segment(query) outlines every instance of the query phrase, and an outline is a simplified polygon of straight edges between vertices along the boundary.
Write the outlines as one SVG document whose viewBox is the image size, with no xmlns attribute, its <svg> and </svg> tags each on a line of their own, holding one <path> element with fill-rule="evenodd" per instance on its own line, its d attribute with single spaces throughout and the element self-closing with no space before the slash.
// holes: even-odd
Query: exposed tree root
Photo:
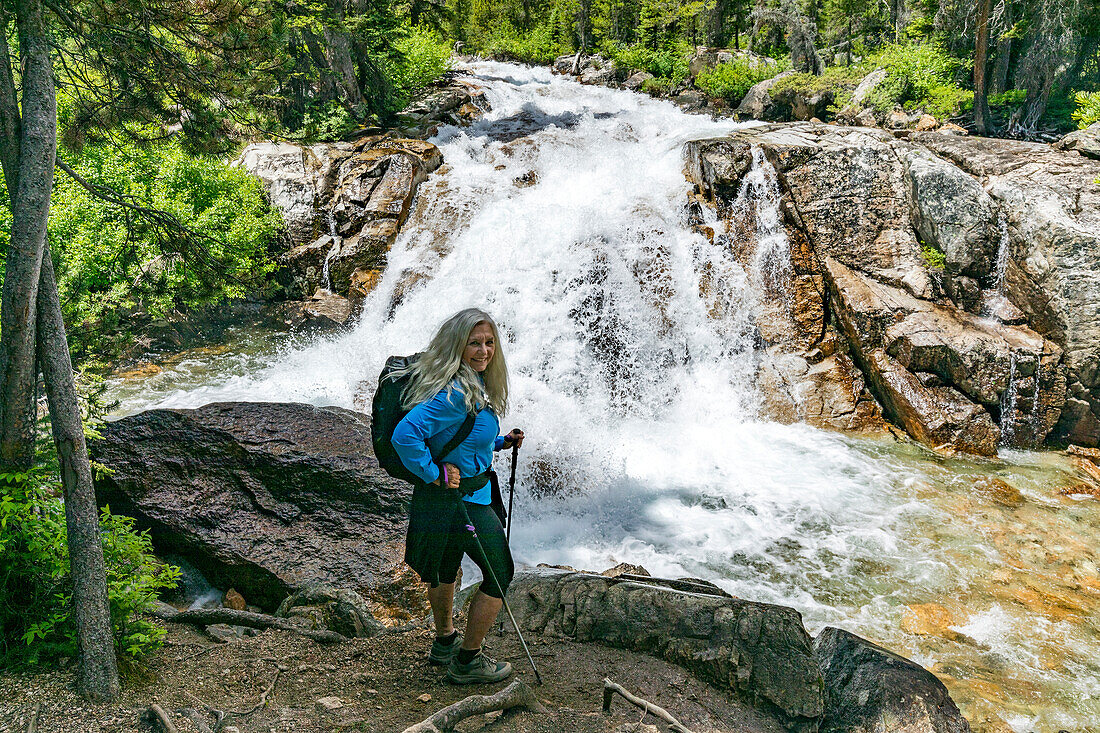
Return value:
<svg viewBox="0 0 1100 733">
<path fill-rule="evenodd" d="M 38 720 L 42 706 L 39 702 L 32 711 L 29 717 L 27 726 L 26 733 L 37 733 Z"/>
<path fill-rule="evenodd" d="M 603 710 L 606 714 L 610 712 L 613 695 L 617 693 L 629 702 L 669 724 L 669 730 L 675 733 L 694 733 L 684 726 L 674 717 L 664 709 L 632 694 L 616 683 L 605 677 L 603 693 Z"/>
<path fill-rule="evenodd" d="M 218 624 L 225 624 L 260 629 L 274 628 L 293 632 L 322 643 L 331 643 L 347 641 L 347 637 L 329 630 L 315 630 L 299 628 L 279 618 L 265 614 L 222 608 L 218 609 L 199 609 L 173 613 L 161 609 L 153 610 L 153 615 L 167 621 L 203 626 Z"/>
<path fill-rule="evenodd" d="M 466 718 L 481 714 L 518 707 L 541 713 L 547 712 L 546 708 L 538 701 L 533 692 L 522 680 L 516 680 L 502 690 L 490 696 L 480 695 L 473 695 L 440 710 L 425 720 L 406 729 L 402 733 L 442 733 L 453 730 L 454 726 Z"/>
<path fill-rule="evenodd" d="M 163 733 L 178 733 L 167 712 L 160 705 L 153 703 L 141 715 L 141 720 L 155 730 L 159 730 Z"/>
</svg>

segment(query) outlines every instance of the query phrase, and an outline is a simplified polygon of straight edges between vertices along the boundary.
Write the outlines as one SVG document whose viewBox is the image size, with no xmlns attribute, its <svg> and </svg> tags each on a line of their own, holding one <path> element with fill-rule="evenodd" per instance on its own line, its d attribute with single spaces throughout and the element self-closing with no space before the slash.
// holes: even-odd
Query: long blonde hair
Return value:
<svg viewBox="0 0 1100 733">
<path fill-rule="evenodd" d="M 508 391 L 507 369 L 498 328 L 491 316 L 478 308 L 467 308 L 448 318 L 439 328 L 427 347 L 404 372 L 412 376 L 403 395 L 403 406 L 408 409 L 433 397 L 444 389 L 450 397 L 456 379 L 463 392 L 467 412 L 475 413 L 486 406 L 490 407 L 498 417 L 503 417 L 507 409 Z M 461 360 L 473 327 L 485 322 L 491 327 L 495 344 L 495 352 L 487 367 L 481 375 Z"/>
</svg>

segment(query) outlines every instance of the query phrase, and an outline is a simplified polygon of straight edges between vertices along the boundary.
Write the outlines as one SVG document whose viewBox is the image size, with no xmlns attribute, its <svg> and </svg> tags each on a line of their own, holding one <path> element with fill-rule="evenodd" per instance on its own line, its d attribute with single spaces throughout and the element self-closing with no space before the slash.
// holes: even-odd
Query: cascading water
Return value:
<svg viewBox="0 0 1100 733">
<path fill-rule="evenodd" d="M 483 62 L 475 67 L 493 108 L 468 128 L 444 127 L 436 139 L 448 168 L 425 182 L 375 291 L 366 298 L 357 329 L 279 351 L 222 360 L 223 377 L 199 376 L 195 365 L 155 376 L 139 392 L 123 392 L 123 411 L 242 398 L 355 406 L 363 383 L 373 384 L 386 356 L 421 350 L 439 322 L 461 307 L 480 305 L 499 319 L 511 374 L 513 405 L 503 427 L 522 426 L 529 437 L 521 454 L 513 542 L 518 561 L 558 563 L 599 570 L 623 561 L 641 564 L 657 575 L 702 577 L 743 598 L 796 606 L 813 632 L 830 623 L 850 628 L 949 676 L 953 692 L 968 711 L 987 699 L 1011 722 L 1052 730 L 1100 717 L 1100 667 L 1096 631 L 1017 602 L 1015 587 L 1046 598 L 1059 593 L 1090 609 L 1097 599 L 1057 584 L 1064 575 L 1100 589 L 1096 566 L 1088 562 L 1098 529 L 1095 511 L 1049 498 L 1063 467 L 1047 454 L 1009 453 L 1001 467 L 959 458 L 930 460 L 916 447 L 755 420 L 753 316 L 788 274 L 774 172 L 756 152 L 744 194 L 755 206 L 756 250 L 748 269 L 726 248 L 692 230 L 684 213 L 689 187 L 683 176 L 682 145 L 688 139 L 721 135 L 734 125 L 683 114 L 670 104 L 622 91 L 579 85 L 539 69 Z M 958 630 L 914 635 L 902 630 L 905 607 L 928 603 L 951 607 Z M 979 503 L 972 482 L 995 470 L 1029 499 L 1019 510 Z M 1050 582 L 1028 571 L 1049 554 L 1062 568 Z"/>
<path fill-rule="evenodd" d="M 329 233 L 332 240 L 332 244 L 326 254 L 323 264 L 321 283 L 321 287 L 330 293 L 334 291 L 334 286 L 331 278 L 330 265 L 331 261 L 340 248 L 342 240 L 338 232 L 337 225 L 334 212 L 330 210 L 328 214 Z"/>
<path fill-rule="evenodd" d="M 776 171 L 758 146 L 752 146 L 752 166 L 742 180 L 730 213 L 734 228 L 733 234 L 755 239 L 755 247 L 751 260 L 751 272 L 754 284 L 759 293 L 782 299 L 785 305 L 789 305 L 792 268 L 789 240 L 782 222 L 780 211 L 781 196 Z M 752 232 L 747 230 L 750 223 Z"/>
<path fill-rule="evenodd" d="M 1001 402 L 1000 406 L 1001 414 L 1000 426 L 1001 430 L 1001 445 L 1010 447 L 1014 442 L 1017 394 L 1016 379 L 1016 372 L 1017 362 L 1015 352 L 1010 352 L 1010 366 L 1007 386 L 1001 397 Z"/>
<path fill-rule="evenodd" d="M 1004 295 L 1004 282 L 1009 258 L 1010 246 L 1010 240 L 1007 220 L 1003 213 L 998 213 L 998 230 L 999 234 L 998 247 L 995 264 L 993 288 L 999 294 Z"/>
</svg>

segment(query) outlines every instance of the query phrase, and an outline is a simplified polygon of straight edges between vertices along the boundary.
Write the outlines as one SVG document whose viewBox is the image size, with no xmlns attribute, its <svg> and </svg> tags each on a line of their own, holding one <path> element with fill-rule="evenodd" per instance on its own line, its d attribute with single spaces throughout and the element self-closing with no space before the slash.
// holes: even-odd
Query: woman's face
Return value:
<svg viewBox="0 0 1100 733">
<path fill-rule="evenodd" d="M 462 357 L 462 362 L 478 372 L 483 372 L 489 364 L 495 353 L 495 340 L 492 327 L 486 322 L 480 322 L 470 332 Z"/>
</svg>

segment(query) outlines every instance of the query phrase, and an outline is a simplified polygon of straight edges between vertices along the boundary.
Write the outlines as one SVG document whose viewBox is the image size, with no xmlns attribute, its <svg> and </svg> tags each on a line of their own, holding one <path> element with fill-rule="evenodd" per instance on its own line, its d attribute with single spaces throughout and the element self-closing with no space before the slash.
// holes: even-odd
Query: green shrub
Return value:
<svg viewBox="0 0 1100 733">
<path fill-rule="evenodd" d="M 947 53 L 940 45 L 932 42 L 905 44 L 887 44 L 870 61 L 870 68 L 881 67 L 887 71 L 887 77 L 867 96 L 867 103 L 880 111 L 887 111 L 899 105 L 909 109 L 924 107 L 932 114 L 942 117 L 954 114 L 972 95 L 959 87 L 954 80 L 963 62 Z"/>
<path fill-rule="evenodd" d="M 737 58 L 733 62 L 717 64 L 714 68 L 705 70 L 698 74 L 695 80 L 696 85 L 710 96 L 724 99 L 732 105 L 739 103 L 752 86 L 761 81 L 771 78 L 780 72 L 778 67 L 760 64 L 754 65 L 744 58 Z"/>
<path fill-rule="evenodd" d="M 1077 123 L 1081 130 L 1097 122 L 1100 122 L 1100 91 L 1094 92 L 1078 91 L 1075 96 L 1076 104 L 1076 110 L 1072 113 L 1072 117 Z"/>
<path fill-rule="evenodd" d="M 177 241 L 157 243 L 164 233 L 130 210 L 93 196 L 70 177 L 59 172 L 55 178 L 48 234 L 57 267 L 58 286 L 72 346 L 78 357 L 93 353 L 103 358 L 132 341 L 135 322 L 166 318 L 170 314 L 245 296 L 273 270 L 274 263 L 267 250 L 281 228 L 281 216 L 266 203 L 261 183 L 246 172 L 212 156 L 189 155 L 174 141 L 139 146 L 135 143 L 86 145 L 79 157 L 69 157 L 69 164 L 90 183 L 110 188 L 144 206 L 165 211 L 203 237 L 192 240 L 184 256 Z M 2 194 L 0 208 L 0 250 L 6 249 L 10 236 L 11 214 L 8 196 Z"/>
<path fill-rule="evenodd" d="M 0 577 L 0 666 L 7 667 L 51 661 L 63 656 L 72 657 L 77 653 L 76 631 L 71 608 L 71 587 L 63 502 L 58 497 L 59 487 L 38 473 L 24 474 L 0 474 L 0 550 L 4 570 Z M 179 569 L 162 564 L 153 556 L 148 534 L 135 531 L 133 519 L 114 515 L 105 507 L 100 515 L 112 628 L 117 650 L 122 657 L 138 658 L 160 647 L 165 631 L 140 615 L 150 610 L 160 589 L 175 587 Z"/>
<path fill-rule="evenodd" d="M 1015 89 L 1011 89 L 999 94 L 993 94 L 988 96 L 988 103 L 990 107 L 1018 107 L 1023 104 L 1026 99 L 1027 94 L 1027 90 Z"/>
<path fill-rule="evenodd" d="M 667 81 L 670 86 L 680 84 L 688 75 L 688 53 L 681 49 L 671 49 L 653 50 L 640 43 L 636 43 L 627 46 L 615 45 L 606 49 L 619 68 L 625 71 L 642 70 Z"/>
<path fill-rule="evenodd" d="M 322 104 L 313 104 L 305 109 L 301 126 L 294 137 L 308 141 L 323 141 L 328 142 L 340 140 L 360 126 L 343 104 L 336 100 L 331 100 Z"/>
<path fill-rule="evenodd" d="M 418 27 L 412 29 L 394 45 L 404 60 L 394 72 L 394 82 L 398 88 L 402 108 L 422 92 L 425 88 L 444 74 L 450 66 L 450 45 L 443 37 L 430 29 Z"/>
<path fill-rule="evenodd" d="M 921 256 L 927 266 L 932 269 L 941 270 L 945 269 L 946 265 L 946 259 L 945 254 L 933 246 L 922 241 L 920 242 Z"/>
<path fill-rule="evenodd" d="M 509 21 L 504 21 L 490 33 L 488 38 L 475 49 L 488 57 L 506 59 L 535 64 L 549 64 L 557 57 L 570 51 L 569 47 L 555 39 L 552 27 L 548 25 L 538 26 L 526 32 L 518 31 Z"/>
</svg>

